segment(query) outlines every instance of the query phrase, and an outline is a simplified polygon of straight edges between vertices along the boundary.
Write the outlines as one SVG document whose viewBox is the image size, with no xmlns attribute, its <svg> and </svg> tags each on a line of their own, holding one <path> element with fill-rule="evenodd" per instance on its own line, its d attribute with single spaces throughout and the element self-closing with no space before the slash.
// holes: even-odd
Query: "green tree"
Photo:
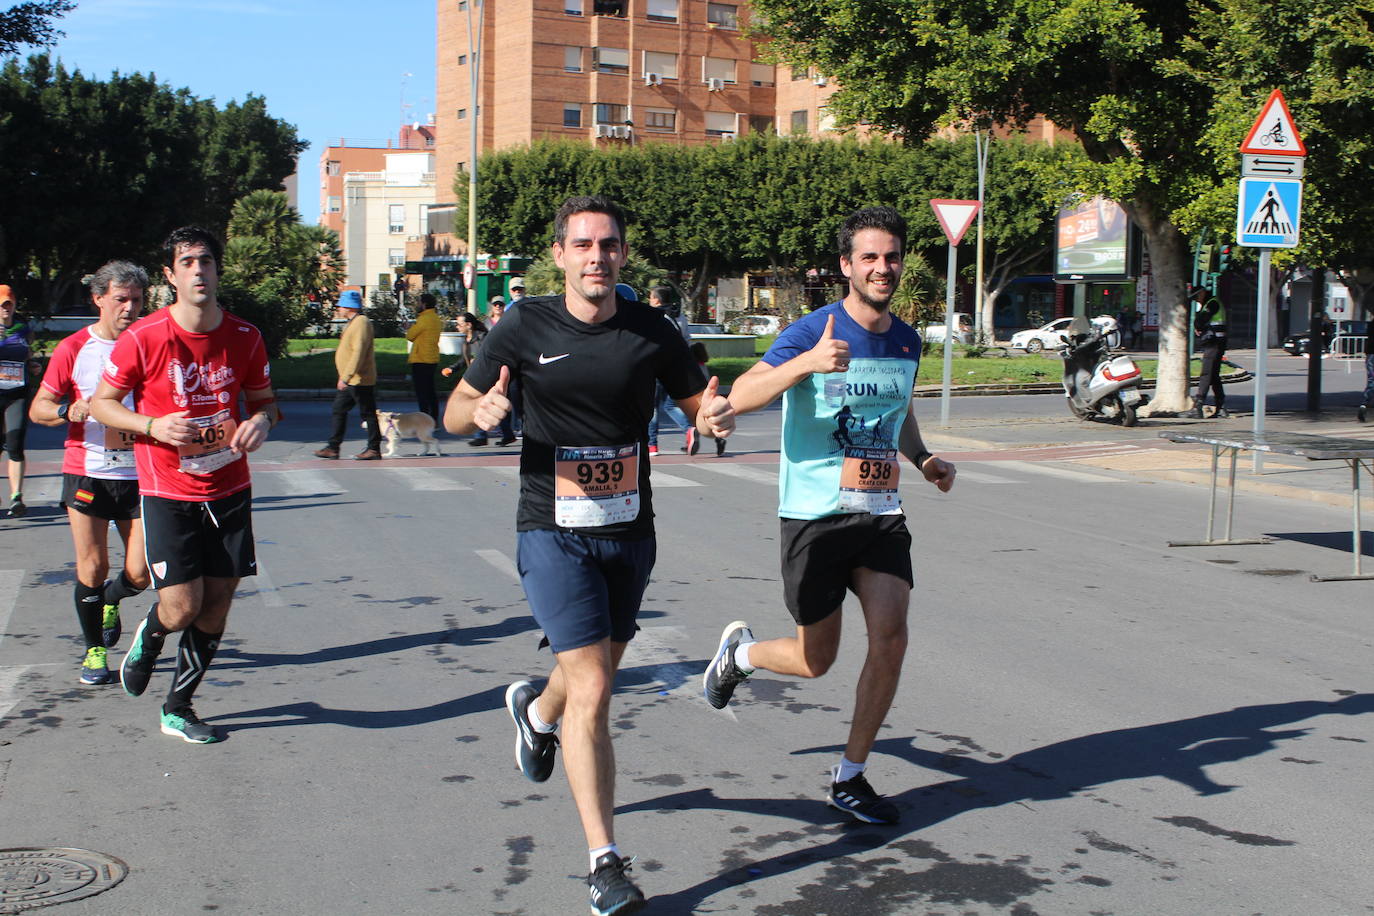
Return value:
<svg viewBox="0 0 1374 916">
<path fill-rule="evenodd" d="M 107 80 L 96 80 L 52 63 L 46 55 L 33 55 L 24 64 L 12 59 L 0 69 L 0 274 L 30 278 L 31 298 L 47 307 L 72 302 L 80 277 L 112 256 L 152 263 L 161 241 L 172 228 L 192 222 L 215 228 L 226 224 L 233 202 L 251 190 L 277 187 L 294 169 L 296 155 L 304 148 L 291 127 L 268 117 L 260 98 L 218 109 L 214 103 L 159 83 L 151 76 L 114 74 Z"/>
<path fill-rule="evenodd" d="M 14 54 L 23 45 L 47 46 L 63 33 L 56 29 L 52 21 L 75 8 L 75 0 L 36 0 L 12 5 L 8 10 L 0 11 L 0 57 Z"/>
<path fill-rule="evenodd" d="M 1162 412 L 1187 407 L 1187 311 L 1183 296 L 1191 255 L 1179 221 L 1181 210 L 1220 186 L 1217 149 L 1192 137 L 1225 110 L 1255 112 L 1272 85 L 1287 89 L 1320 84 L 1327 63 L 1349 55 L 1364 61 L 1370 0 L 1320 0 L 1303 4 L 1282 0 L 1295 16 L 1313 19 L 1307 51 L 1287 58 L 1238 55 L 1209 75 L 1199 73 L 1198 57 L 1226 57 L 1215 50 L 1232 25 L 1260 24 L 1273 4 L 1256 0 L 1223 0 L 1219 2 L 1096 0 L 1089 2 L 1030 0 L 897 0 L 886 5 L 854 0 L 757 0 L 752 6 L 778 57 L 796 65 L 814 65 L 843 86 L 828 103 L 840 124 L 870 123 L 917 143 L 943 123 L 1023 124 L 1039 113 L 1078 136 L 1087 159 L 1075 175 L 1077 190 L 1119 201 L 1147 239 L 1161 304 L 1159 387 L 1153 403 Z M 1366 118 L 1371 87 L 1346 84 L 1344 103 Z M 1287 16 L 1279 16 L 1271 28 L 1282 30 Z M 1284 53 L 1301 43 L 1283 41 Z"/>
<path fill-rule="evenodd" d="M 246 195 L 235 204 L 229 219 L 224 258 L 223 293 L 227 306 L 260 328 L 272 357 L 285 355 L 287 341 L 327 318 L 328 302 L 344 279 L 344 264 L 336 233 L 324 227 L 301 225 L 299 214 L 287 202 L 285 193 L 259 189 Z"/>
</svg>

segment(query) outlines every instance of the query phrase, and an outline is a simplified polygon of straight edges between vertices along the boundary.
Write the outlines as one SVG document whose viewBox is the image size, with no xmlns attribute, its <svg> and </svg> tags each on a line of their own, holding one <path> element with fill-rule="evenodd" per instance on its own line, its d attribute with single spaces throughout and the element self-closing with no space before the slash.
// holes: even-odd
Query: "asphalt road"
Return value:
<svg viewBox="0 0 1374 916">
<path fill-rule="evenodd" d="M 725 622 L 743 616 L 761 637 L 787 633 L 778 577 L 775 507 L 777 410 L 746 419 L 729 459 L 669 457 L 654 465 L 660 558 L 611 714 L 618 758 L 617 836 L 657 914 L 1334 914 L 1366 912 L 1374 891 L 1369 865 L 1369 749 L 1374 737 L 1370 582 L 1309 583 L 1306 572 L 1345 567 L 1349 511 L 1260 495 L 1246 499 L 1246 527 L 1277 538 L 1270 546 L 1168 548 L 1168 538 L 1201 536 L 1206 491 L 1073 464 L 1071 449 L 1042 462 L 978 451 L 947 496 L 906 476 L 902 488 L 916 541 L 911 650 L 897 702 L 871 762 L 870 779 L 904 811 L 895 829 L 849 824 L 823 803 L 827 771 L 842 746 L 864 641 L 862 621 L 851 601 L 839 663 L 825 678 L 807 683 L 760 673 L 719 713 L 700 697 L 700 674 Z M 526 783 L 514 768 L 504 687 L 549 667 L 514 574 L 515 452 L 474 450 L 445 439 L 446 457 L 363 463 L 312 460 L 325 426 L 324 404 L 287 404 L 290 420 L 255 458 L 255 523 L 262 575 L 243 584 L 221 652 L 199 694 L 197 710 L 228 734 L 223 744 L 196 747 L 159 734 L 156 708 L 171 676 L 165 659 L 144 698 L 79 685 L 68 531 L 57 511 L 56 436 L 35 432 L 29 518 L 0 522 L 0 847 L 84 847 L 123 859 L 130 874 L 107 893 L 61 906 L 65 914 L 541 914 L 586 912 L 583 843 L 560 764 L 545 785 Z M 150 602 L 128 601 L 126 629 Z M 922 401 L 922 416 L 938 417 L 938 401 Z"/>
</svg>

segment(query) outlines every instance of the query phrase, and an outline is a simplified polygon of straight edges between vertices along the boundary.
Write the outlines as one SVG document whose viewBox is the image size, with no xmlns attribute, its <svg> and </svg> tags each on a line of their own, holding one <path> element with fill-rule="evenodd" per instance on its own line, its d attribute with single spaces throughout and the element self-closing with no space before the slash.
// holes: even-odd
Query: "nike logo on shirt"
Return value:
<svg viewBox="0 0 1374 916">
<path fill-rule="evenodd" d="M 545 356 L 541 353 L 538 359 L 540 364 L 543 365 L 549 364 L 565 358 L 571 355 L 570 353 L 566 353 L 554 356 Z"/>
</svg>

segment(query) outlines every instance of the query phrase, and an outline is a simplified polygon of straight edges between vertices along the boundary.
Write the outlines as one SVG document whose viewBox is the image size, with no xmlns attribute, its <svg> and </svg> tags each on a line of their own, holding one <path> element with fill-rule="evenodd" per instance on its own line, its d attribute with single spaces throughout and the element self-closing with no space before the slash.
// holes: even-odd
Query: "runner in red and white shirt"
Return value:
<svg viewBox="0 0 1374 916">
<path fill-rule="evenodd" d="M 111 260 L 94 273 L 89 286 L 99 313 L 98 322 L 65 338 L 55 349 L 29 409 L 30 420 L 48 426 L 68 425 L 63 464 L 63 503 L 67 511 L 76 553 L 75 607 L 86 647 L 79 680 L 87 685 L 104 685 L 115 681 L 107 666 L 107 649 L 114 646 L 122 633 L 119 602 L 146 589 L 151 582 L 145 561 L 138 486 L 133 453 L 134 434 L 107 428 L 90 416 L 89 399 L 96 390 L 117 338 L 140 316 L 149 280 L 146 272 L 134 263 Z M 110 569 L 107 533 L 112 522 L 125 544 L 124 568 L 117 577 L 107 580 Z"/>
<path fill-rule="evenodd" d="M 161 731 L 196 744 L 220 740 L 216 730 L 198 719 L 190 701 L 217 649 L 239 578 L 257 573 L 251 522 L 251 490 L 246 455 L 259 447 L 278 418 L 264 342 L 257 328 L 223 311 L 216 298 L 222 250 L 219 241 L 204 229 L 186 227 L 174 231 L 163 245 L 164 274 L 176 293 L 174 304 L 135 323 L 120 338 L 91 405 L 92 413 L 107 426 L 139 434 L 135 452 L 140 485 L 148 563 L 159 599 L 136 632 L 120 668 L 125 692 L 136 697 L 144 692 L 168 633 L 183 631 L 174 682 L 162 710 Z M 129 392 L 135 397 L 133 410 L 121 403 Z"/>
</svg>

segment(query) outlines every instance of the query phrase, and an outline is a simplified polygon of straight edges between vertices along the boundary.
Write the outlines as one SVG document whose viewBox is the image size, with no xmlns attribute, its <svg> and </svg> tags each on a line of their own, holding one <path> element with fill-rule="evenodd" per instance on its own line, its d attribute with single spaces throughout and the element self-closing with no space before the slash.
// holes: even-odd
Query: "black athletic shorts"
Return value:
<svg viewBox="0 0 1374 916">
<path fill-rule="evenodd" d="M 64 473 L 62 503 L 66 507 L 86 515 L 107 520 L 132 520 L 140 517 L 139 485 L 136 479 L 109 479 Z"/>
<path fill-rule="evenodd" d="M 781 558 L 785 605 L 798 625 L 805 626 L 820 622 L 841 607 L 847 589 L 852 589 L 852 574 L 855 569 L 864 568 L 898 577 L 911 585 L 913 578 L 910 554 L 912 541 L 903 515 L 876 515 L 858 513 L 829 516 L 814 520 L 781 518 Z"/>
<path fill-rule="evenodd" d="M 184 583 L 201 577 L 238 578 L 255 575 L 256 563 L 251 520 L 251 490 L 247 488 L 230 496 L 209 502 L 182 501 L 150 496 L 141 497 L 147 561 L 156 588 Z"/>
</svg>

